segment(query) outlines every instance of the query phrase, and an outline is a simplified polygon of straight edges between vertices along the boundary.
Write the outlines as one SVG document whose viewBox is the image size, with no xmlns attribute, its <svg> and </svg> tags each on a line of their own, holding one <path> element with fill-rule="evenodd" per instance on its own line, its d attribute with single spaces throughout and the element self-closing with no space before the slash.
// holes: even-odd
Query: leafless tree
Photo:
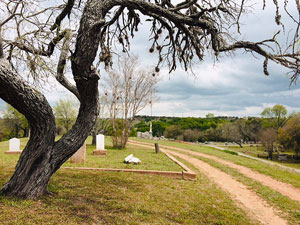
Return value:
<svg viewBox="0 0 300 225">
<path fill-rule="evenodd" d="M 138 69 L 138 58 L 135 56 L 122 56 L 119 60 L 117 69 L 109 71 L 106 78 L 104 79 L 105 92 L 104 96 L 106 96 L 108 104 L 110 107 L 109 111 L 114 135 L 113 138 L 113 143 L 114 147 L 124 148 L 126 145 L 132 125 L 136 115 L 147 106 L 149 106 L 153 101 L 157 99 L 155 95 L 155 85 L 159 82 L 158 74 L 150 69 Z"/>
<path fill-rule="evenodd" d="M 0 97 L 27 117 L 32 132 L 28 143 L 22 153 L 12 177 L 1 189 L 3 195 L 27 198 L 35 198 L 47 193 L 47 185 L 50 178 L 71 155 L 82 145 L 95 123 L 99 110 L 98 81 L 101 75 L 94 65 L 99 51 L 99 58 L 107 67 L 111 66 L 113 45 L 117 42 L 121 45 L 123 51 L 128 52 L 130 41 L 138 31 L 143 14 L 151 24 L 150 37 L 152 43 L 148 51 L 158 53 L 158 62 L 156 70 L 165 65 L 169 67 L 169 71 L 174 71 L 179 63 L 186 69 L 190 68 L 193 62 L 204 60 L 203 56 L 209 51 L 216 56 L 239 49 L 258 54 L 265 58 L 263 65 L 265 74 L 268 75 L 268 62 L 273 61 L 289 69 L 294 82 L 299 74 L 299 23 L 300 5 L 298 0 L 284 0 L 285 5 L 284 11 L 291 19 L 295 26 L 293 38 L 285 47 L 277 41 L 278 33 L 269 39 L 256 42 L 237 40 L 230 35 L 235 27 L 238 33 L 240 29 L 240 18 L 247 10 L 246 0 L 242 0 L 238 3 L 232 0 L 218 0 L 210 1 L 184 0 L 180 1 L 162 0 L 73 0 L 61 1 L 61 5 L 55 5 L 60 1 L 28 0 L 1 0 L 0 5 Z M 80 107 L 77 119 L 71 130 L 59 140 L 55 142 L 55 120 L 52 109 L 43 94 L 23 79 L 26 75 L 30 76 L 29 81 L 47 81 L 45 77 L 53 76 L 79 99 Z M 278 1 L 271 1 L 267 4 L 275 4 L 276 8 L 275 18 L 276 24 L 281 25 Z M 64 73 L 67 68 L 72 73 L 75 84 L 69 81 Z M 287 4 L 293 4 L 296 11 L 296 16 L 288 11 Z M 262 0 L 264 7 L 268 2 Z"/>
<path fill-rule="evenodd" d="M 272 160 L 273 158 L 274 147 L 277 140 L 277 130 L 274 128 L 266 128 L 260 132 L 259 138 L 263 145 L 265 149 L 268 153 L 268 158 Z"/>
<path fill-rule="evenodd" d="M 243 139 L 243 135 L 240 128 L 239 124 L 235 122 L 231 123 L 226 123 L 221 127 L 222 133 L 222 137 L 227 141 L 233 142 L 237 144 L 242 148 Z"/>
</svg>

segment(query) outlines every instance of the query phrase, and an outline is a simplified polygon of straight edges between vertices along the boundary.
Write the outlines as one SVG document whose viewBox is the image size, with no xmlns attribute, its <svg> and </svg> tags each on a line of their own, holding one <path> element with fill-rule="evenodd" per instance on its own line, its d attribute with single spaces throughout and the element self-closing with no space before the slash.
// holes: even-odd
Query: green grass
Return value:
<svg viewBox="0 0 300 225">
<path fill-rule="evenodd" d="M 86 159 L 86 163 L 74 164 L 68 161 L 62 166 L 72 167 L 76 166 L 77 167 L 82 167 L 105 168 L 111 168 L 134 169 L 154 170 L 167 171 L 182 171 L 182 168 L 172 161 L 166 156 L 163 154 L 156 154 L 154 149 L 150 150 L 147 148 L 137 147 L 132 145 L 128 145 L 126 149 L 118 150 L 120 149 L 113 149 L 110 147 L 105 147 L 108 151 L 108 156 L 97 156 L 93 155 L 93 150 L 95 150 L 95 146 L 87 145 Z M 131 154 L 140 159 L 143 163 L 136 165 L 123 163 L 126 156 L 130 155 Z"/>
<path fill-rule="evenodd" d="M 81 167 L 104 168 L 134 169 L 152 170 L 169 171 L 182 171 L 182 168 L 172 161 L 166 156 L 163 154 L 156 154 L 154 149 L 152 150 L 147 148 L 137 147 L 132 145 L 128 145 L 126 149 L 121 150 L 112 148 L 112 144 L 110 138 L 106 138 L 106 148 L 108 151 L 108 155 L 106 156 L 93 155 L 93 151 L 96 147 L 91 145 L 91 137 L 88 137 L 87 141 L 86 162 L 84 163 L 77 163 L 79 164 L 70 163 L 69 159 L 62 167 Z M 0 153 L 5 161 L 8 162 L 10 167 L 14 167 L 19 159 L 19 155 L 8 155 L 3 153 L 9 149 L 9 145 L 8 140 L 4 142 L 0 142 Z M 129 155 L 132 154 L 140 159 L 143 163 L 137 165 L 129 164 L 124 163 L 124 158 Z M 21 139 L 21 149 L 23 149 L 29 138 L 24 138 L 26 139 Z"/>
<path fill-rule="evenodd" d="M 243 145 L 243 146 L 241 149 L 240 146 L 233 146 L 229 145 L 227 146 L 221 145 L 217 145 L 219 146 L 229 150 L 231 150 L 239 152 L 252 156 L 257 157 L 258 154 L 267 154 L 264 152 L 264 148 L 262 146 L 258 146 L 254 145 L 253 146 L 247 145 Z"/>
<path fill-rule="evenodd" d="M 74 171 L 60 169 L 51 179 L 48 189 L 56 194 L 52 196 L 46 196 L 34 201 L 0 197 L 0 224 L 122 224 L 236 224 L 245 225 L 258 223 L 250 218 L 232 202 L 231 198 L 203 175 L 199 174 L 196 181 L 178 180 L 157 176 L 97 171 Z M 0 187 L 4 184 L 13 173 L 14 167 L 11 163 L 17 156 L 4 154 L 1 147 L 0 158 Z"/>
<path fill-rule="evenodd" d="M 182 143 L 166 141 L 148 140 L 141 139 L 138 141 L 142 141 L 152 143 L 156 142 L 161 144 L 175 147 L 179 147 L 194 151 L 216 156 L 223 159 L 236 163 L 236 164 L 245 166 L 259 172 L 263 174 L 269 175 L 277 180 L 288 183 L 300 188 L 300 174 L 296 173 L 286 170 L 277 166 L 273 166 L 265 163 L 239 156 L 226 153 L 220 150 L 218 150 L 209 147 Z"/>
</svg>

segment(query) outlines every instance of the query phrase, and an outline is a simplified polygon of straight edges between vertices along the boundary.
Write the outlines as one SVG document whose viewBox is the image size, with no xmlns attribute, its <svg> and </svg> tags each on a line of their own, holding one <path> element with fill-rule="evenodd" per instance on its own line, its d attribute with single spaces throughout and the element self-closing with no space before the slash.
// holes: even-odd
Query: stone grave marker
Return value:
<svg viewBox="0 0 300 225">
<path fill-rule="evenodd" d="M 93 154 L 96 155 L 107 155 L 107 150 L 105 150 L 105 139 L 104 135 L 100 134 L 96 136 L 96 150 L 93 151 Z"/>
<path fill-rule="evenodd" d="M 9 140 L 9 151 L 6 151 L 5 154 L 19 154 L 23 151 L 20 150 L 20 140 L 17 138 L 13 138 Z"/>
<path fill-rule="evenodd" d="M 86 159 L 86 140 L 84 143 L 76 153 L 71 157 L 70 162 L 73 163 L 85 163 Z"/>
</svg>

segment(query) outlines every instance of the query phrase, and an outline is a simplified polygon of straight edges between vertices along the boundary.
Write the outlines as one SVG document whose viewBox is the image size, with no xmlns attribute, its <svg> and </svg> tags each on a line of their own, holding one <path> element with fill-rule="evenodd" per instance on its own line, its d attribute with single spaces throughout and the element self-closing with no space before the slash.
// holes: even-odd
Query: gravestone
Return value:
<svg viewBox="0 0 300 225">
<path fill-rule="evenodd" d="M 5 154 L 19 154 L 23 151 L 20 150 L 20 140 L 17 138 L 13 138 L 9 140 L 9 151 L 6 151 Z"/>
<path fill-rule="evenodd" d="M 85 163 L 86 157 L 86 142 L 84 142 L 84 143 L 76 153 L 71 157 L 70 162 L 73 163 Z"/>
<path fill-rule="evenodd" d="M 104 150 L 105 143 L 104 139 L 104 135 L 100 134 L 96 136 L 96 149 L 99 150 Z"/>
<path fill-rule="evenodd" d="M 107 150 L 105 150 L 105 140 L 104 135 L 100 134 L 96 136 L 96 150 L 93 151 L 93 154 L 96 155 L 107 155 Z"/>
</svg>

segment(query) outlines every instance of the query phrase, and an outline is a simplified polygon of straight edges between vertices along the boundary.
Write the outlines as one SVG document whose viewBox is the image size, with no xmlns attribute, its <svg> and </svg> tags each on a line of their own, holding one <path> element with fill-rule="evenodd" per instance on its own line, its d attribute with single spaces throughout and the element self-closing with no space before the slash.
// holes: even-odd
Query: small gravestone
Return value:
<svg viewBox="0 0 300 225">
<path fill-rule="evenodd" d="M 84 142 L 84 143 L 76 153 L 71 157 L 70 162 L 73 163 L 85 163 L 86 157 L 86 142 Z"/>
<path fill-rule="evenodd" d="M 105 150 L 105 140 L 104 135 L 100 134 L 96 136 L 96 150 L 93 151 L 93 154 L 96 155 L 107 155 L 107 150 Z"/>
<path fill-rule="evenodd" d="M 5 154 L 19 154 L 23 151 L 20 150 L 20 140 L 17 138 L 13 138 L 9 140 L 9 151 L 6 151 Z"/>
</svg>

